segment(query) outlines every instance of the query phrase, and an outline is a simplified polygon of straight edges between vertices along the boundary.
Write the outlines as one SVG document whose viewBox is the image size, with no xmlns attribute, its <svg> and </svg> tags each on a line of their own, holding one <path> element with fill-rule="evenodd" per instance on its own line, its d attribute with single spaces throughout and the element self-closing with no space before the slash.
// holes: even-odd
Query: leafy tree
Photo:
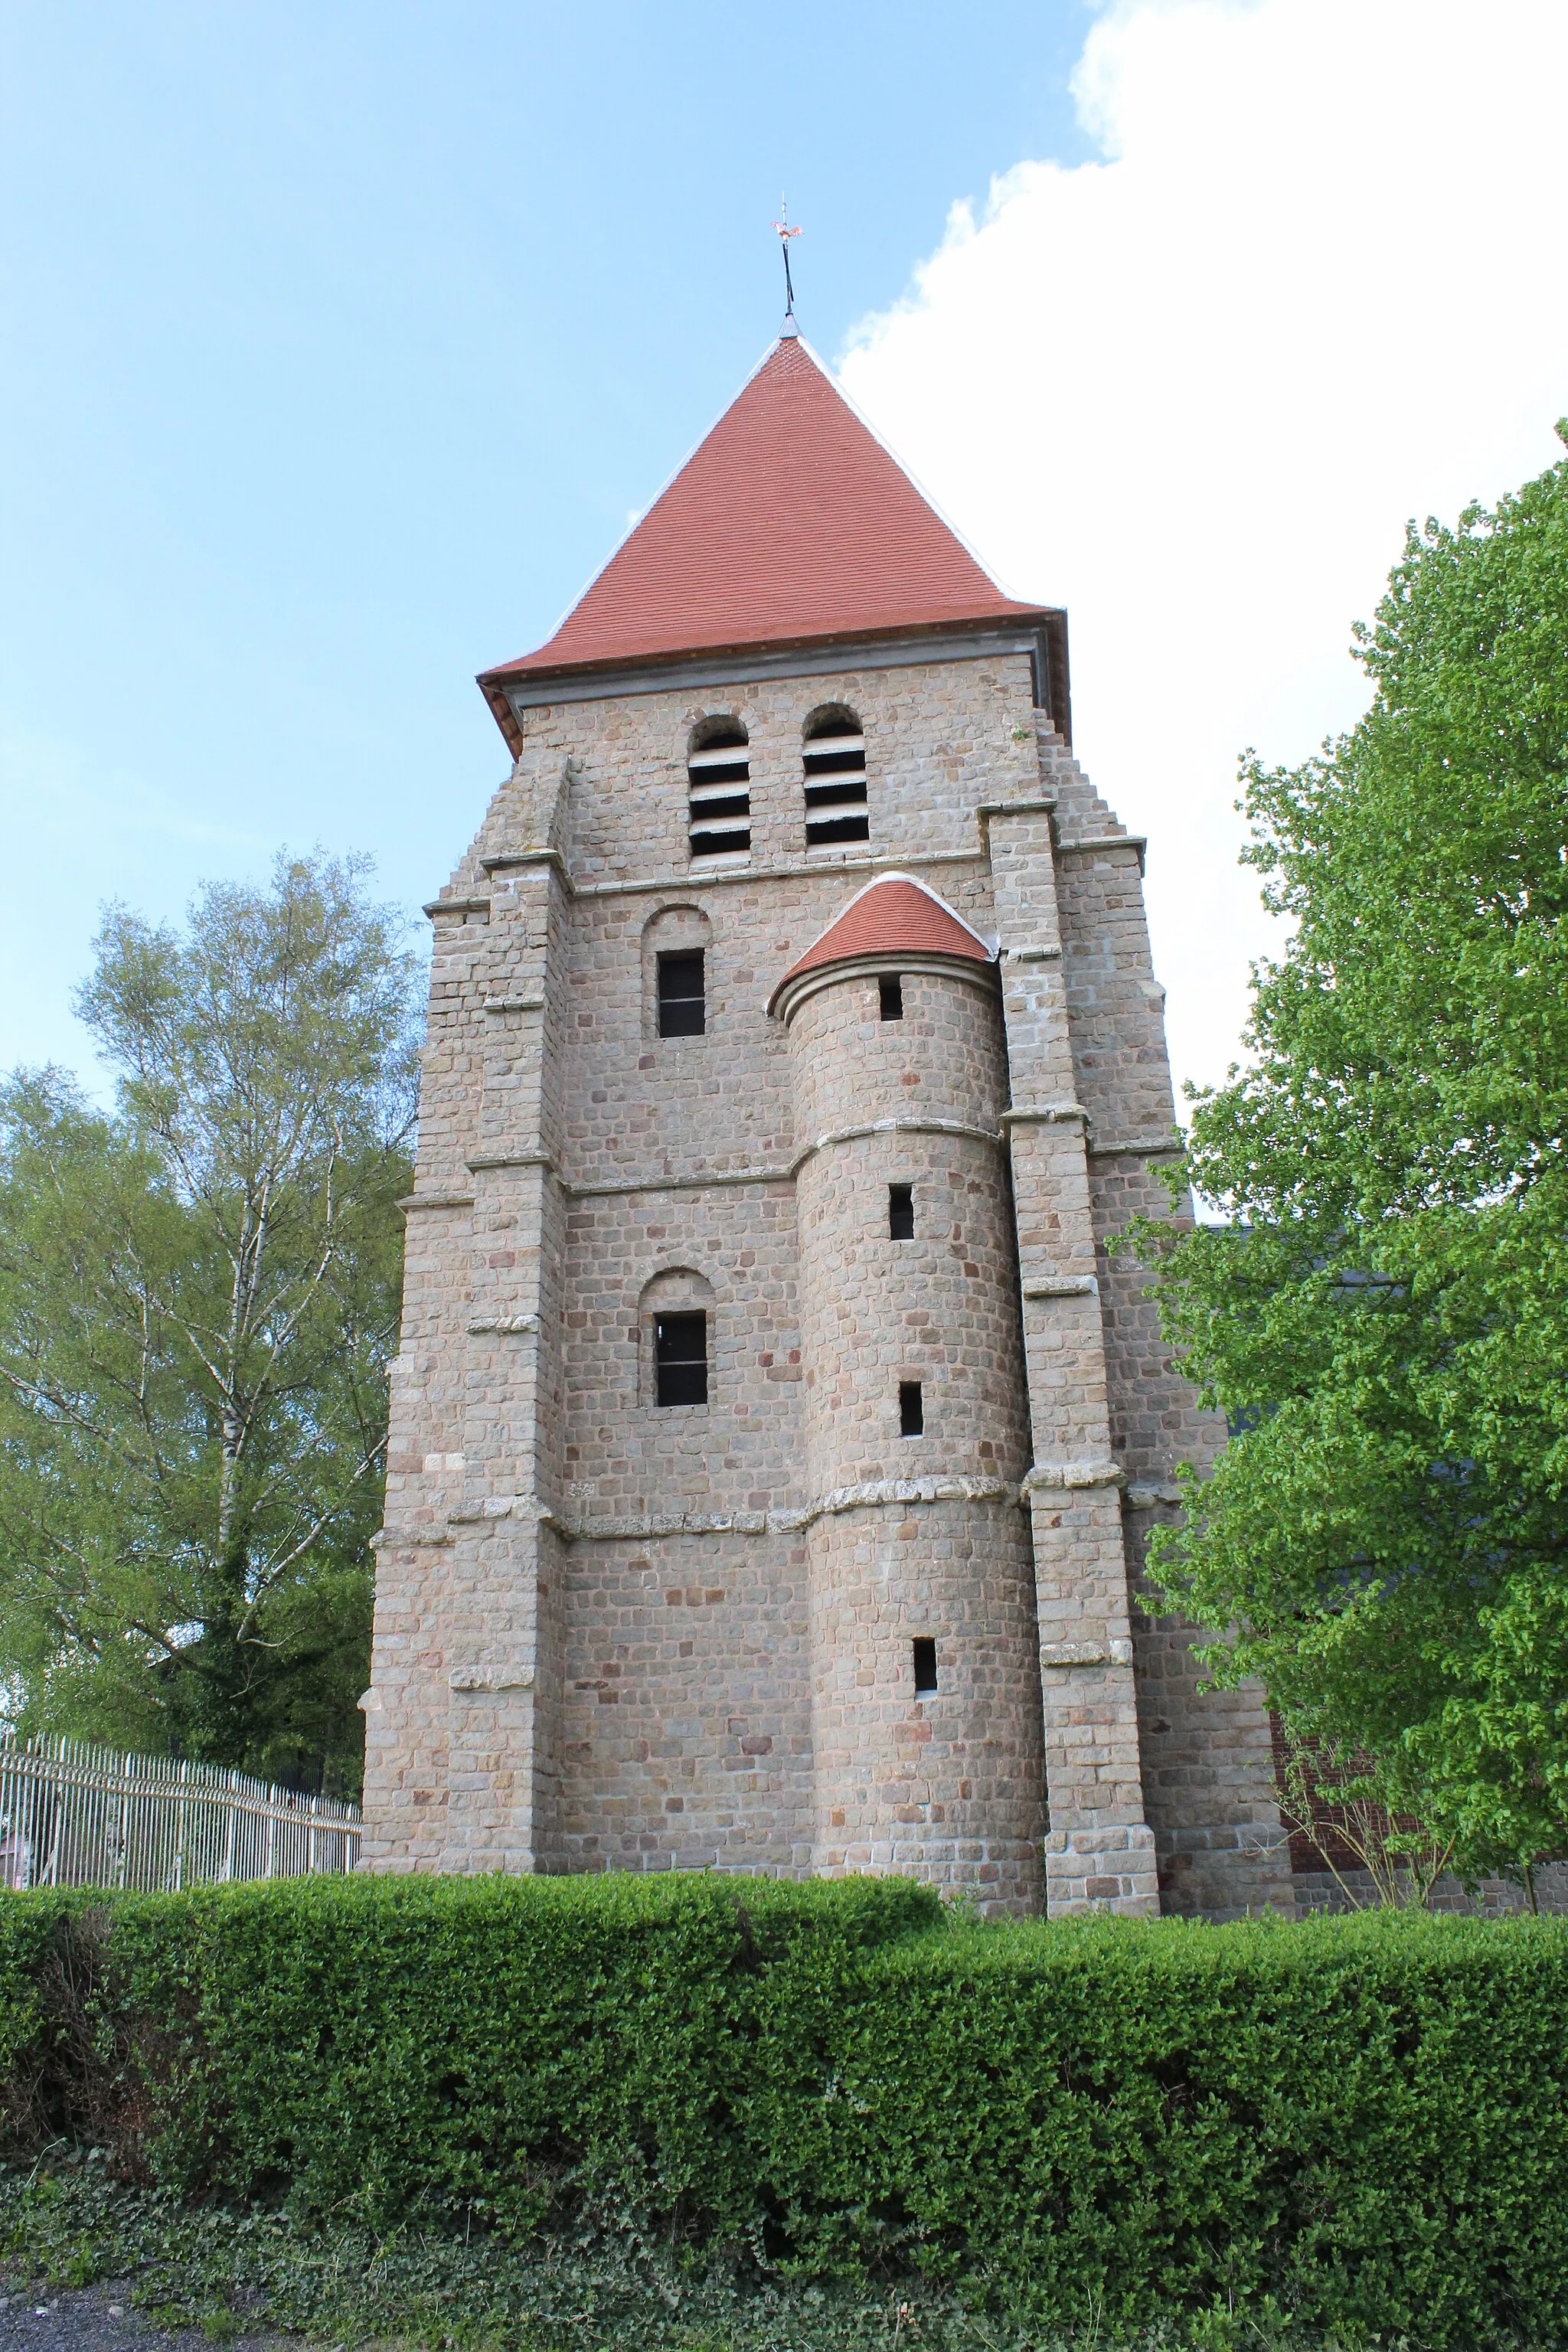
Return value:
<svg viewBox="0 0 1568 2352">
<path fill-rule="evenodd" d="M 1265 903 L 1295 925 L 1286 952 L 1254 971 L 1247 1066 L 1195 1099 L 1187 1159 L 1176 1177 L 1223 1206 L 1232 1221 L 1175 1241 L 1142 1227 L 1166 1332 L 1237 1433 L 1207 1484 L 1188 1483 L 1186 1524 L 1160 1538 L 1153 1571 L 1170 1600 L 1205 1624 L 1234 1629 L 1205 1654 L 1222 1683 L 1258 1675 L 1295 1730 L 1375 1758 L 1369 1781 L 1390 1809 L 1412 1811 L 1470 1869 L 1514 1867 L 1568 1841 L 1568 464 L 1562 462 L 1495 508 L 1411 531 L 1373 626 L 1355 632 L 1374 698 L 1358 727 L 1294 771 L 1242 763 L 1252 863 L 1265 877 Z"/>
<path fill-rule="evenodd" d="M 0 1087 L 0 1668 L 17 1722 L 277 1771 L 314 1765 L 350 1785 L 358 1778 L 371 1588 L 368 1540 L 379 1521 L 384 1482 L 387 1373 L 400 1308 L 402 1233 L 395 1200 L 407 1187 L 415 1100 L 414 959 L 398 946 L 396 918 L 366 898 L 362 864 L 279 858 L 269 888 L 207 886 L 182 938 L 117 908 L 107 912 L 79 1009 L 119 1076 L 117 1110 L 101 1116 L 58 1071 L 18 1075 Z"/>
</svg>

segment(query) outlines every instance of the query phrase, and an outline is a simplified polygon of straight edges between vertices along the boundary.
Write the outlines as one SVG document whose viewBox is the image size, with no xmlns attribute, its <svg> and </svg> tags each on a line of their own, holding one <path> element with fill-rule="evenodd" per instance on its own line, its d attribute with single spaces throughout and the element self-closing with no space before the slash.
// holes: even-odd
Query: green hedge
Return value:
<svg viewBox="0 0 1568 2352">
<path fill-rule="evenodd" d="M 1390 1916 L 1220 1928 L 1102 1921 L 1000 1929 L 942 1918 L 931 1895 L 900 1880 L 818 1885 L 617 1876 L 574 1880 L 321 1881 L 101 1902 L 44 1894 L 0 1900 L 0 2058 L 14 2149 L 91 2137 L 129 2169 L 228 2203 L 286 2198 L 301 2218 L 521 2230 L 655 2225 L 696 2252 L 719 2246 L 816 2274 L 980 2278 L 1005 2303 L 1068 2324 L 1273 2303 L 1311 2327 L 1431 2343 L 1568 2343 L 1568 1927 Z"/>
</svg>

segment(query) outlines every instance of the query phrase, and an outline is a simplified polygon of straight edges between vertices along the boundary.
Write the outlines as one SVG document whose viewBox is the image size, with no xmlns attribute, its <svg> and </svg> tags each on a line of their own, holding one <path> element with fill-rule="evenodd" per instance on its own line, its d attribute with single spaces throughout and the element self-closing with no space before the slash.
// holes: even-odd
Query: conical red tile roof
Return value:
<svg viewBox="0 0 1568 2352">
<path fill-rule="evenodd" d="M 480 676 L 495 706 L 500 680 L 519 674 L 692 652 L 1038 613 L 1003 595 L 797 339 L 778 341 L 734 401 L 542 648 Z"/>
<path fill-rule="evenodd" d="M 770 1000 L 770 1012 L 791 982 L 819 967 L 856 958 L 926 954 L 959 957 L 988 965 L 994 960 L 984 941 L 932 891 L 905 876 L 890 876 L 879 878 L 858 892 L 779 982 Z"/>
</svg>

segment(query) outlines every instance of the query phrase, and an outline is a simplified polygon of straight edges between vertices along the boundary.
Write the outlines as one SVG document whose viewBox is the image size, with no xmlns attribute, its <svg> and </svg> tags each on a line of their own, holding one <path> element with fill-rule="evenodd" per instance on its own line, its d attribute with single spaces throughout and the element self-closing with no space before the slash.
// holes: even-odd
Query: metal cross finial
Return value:
<svg viewBox="0 0 1568 2352">
<path fill-rule="evenodd" d="M 772 224 L 780 239 L 786 285 L 786 302 L 785 323 L 787 328 L 792 325 L 794 319 L 794 298 L 789 257 L 789 240 L 802 234 L 800 225 L 790 226 L 787 219 L 787 201 L 781 195 L 781 213 L 783 217 Z"/>
</svg>

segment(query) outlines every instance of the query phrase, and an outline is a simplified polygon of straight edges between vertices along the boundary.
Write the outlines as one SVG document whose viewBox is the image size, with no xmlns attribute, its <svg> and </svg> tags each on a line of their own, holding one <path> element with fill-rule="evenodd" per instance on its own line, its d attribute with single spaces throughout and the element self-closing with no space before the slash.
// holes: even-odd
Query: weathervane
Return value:
<svg viewBox="0 0 1568 2352">
<path fill-rule="evenodd" d="M 787 201 L 781 195 L 781 211 L 783 217 L 772 224 L 780 239 L 786 285 L 786 326 L 794 320 L 794 298 L 789 257 L 789 240 L 802 234 L 800 225 L 791 226 L 787 220 Z"/>
</svg>

